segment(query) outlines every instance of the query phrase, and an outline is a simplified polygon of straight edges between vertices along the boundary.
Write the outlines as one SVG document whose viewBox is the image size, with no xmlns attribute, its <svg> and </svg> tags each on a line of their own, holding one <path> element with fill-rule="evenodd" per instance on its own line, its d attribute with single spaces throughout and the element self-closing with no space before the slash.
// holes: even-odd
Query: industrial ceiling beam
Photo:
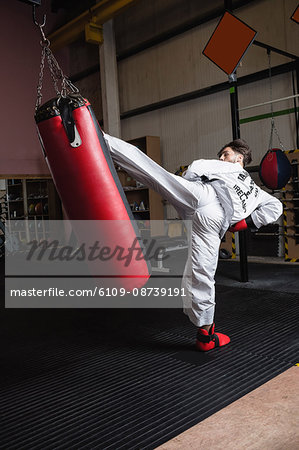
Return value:
<svg viewBox="0 0 299 450">
<path fill-rule="evenodd" d="M 101 1 L 77 17 L 47 36 L 51 43 L 51 49 L 55 51 L 68 45 L 80 38 L 84 31 L 86 25 L 92 21 L 99 25 L 104 23 L 111 19 L 123 9 L 128 6 L 136 2 L 138 0 L 101 0 Z"/>
</svg>

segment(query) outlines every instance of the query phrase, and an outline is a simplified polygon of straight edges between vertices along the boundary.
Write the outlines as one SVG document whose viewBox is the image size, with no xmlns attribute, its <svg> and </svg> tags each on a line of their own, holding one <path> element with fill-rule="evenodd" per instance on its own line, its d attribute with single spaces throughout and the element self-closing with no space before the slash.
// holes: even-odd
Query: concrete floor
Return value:
<svg viewBox="0 0 299 450">
<path fill-rule="evenodd" d="M 161 450 L 173 450 L 190 449 L 199 450 L 209 448 L 216 450 L 222 450 L 226 449 L 235 450 L 298 450 L 299 446 L 299 367 L 295 366 L 251 392 L 245 396 L 168 442 L 157 448 Z"/>
</svg>

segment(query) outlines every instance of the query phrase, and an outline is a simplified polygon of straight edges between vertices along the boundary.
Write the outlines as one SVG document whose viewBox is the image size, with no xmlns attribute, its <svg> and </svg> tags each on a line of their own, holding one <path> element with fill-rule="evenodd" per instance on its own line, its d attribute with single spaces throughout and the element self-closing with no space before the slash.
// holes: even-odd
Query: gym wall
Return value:
<svg viewBox="0 0 299 450">
<path fill-rule="evenodd" d="M 120 108 L 122 113 L 139 107 L 227 81 L 227 75 L 207 59 L 201 52 L 220 19 L 215 19 L 202 25 L 135 55 L 119 61 Z M 174 171 L 179 165 L 187 163 L 195 158 L 213 158 L 219 147 L 231 139 L 231 127 L 229 90 L 218 93 L 130 118 L 122 120 L 122 137 L 127 139 L 146 134 L 160 135 L 161 139 L 163 162 L 167 169 Z M 286 51 L 296 54 L 299 35 L 299 26 L 289 19 L 297 4 L 296 0 L 263 0 L 254 2 L 234 11 L 237 16 L 258 31 L 257 39 Z M 268 147 L 270 132 L 270 118 L 241 124 L 241 136 L 248 140 L 254 151 L 254 164 L 258 164 Z M 245 106 L 270 100 L 269 79 L 239 87 L 239 107 Z M 238 71 L 238 78 L 269 68 L 266 50 L 253 45 L 246 54 Z M 281 139 L 287 148 L 295 148 L 295 127 L 293 114 L 277 117 L 276 122 Z M 291 73 L 272 77 L 274 99 L 292 94 Z M 240 114 L 241 120 L 270 112 L 270 104 L 264 107 L 245 111 Z M 271 53 L 271 65 L 275 66 L 289 62 L 289 58 Z M 274 104 L 274 111 L 288 109 L 294 106 L 292 100 Z M 130 22 L 131 30 L 140 30 L 135 6 L 135 14 Z M 118 21 L 125 21 L 124 17 L 115 20 L 116 36 L 118 36 Z M 143 20 L 141 11 L 139 21 Z M 138 4 L 141 9 L 144 2 Z"/>
<path fill-rule="evenodd" d="M 267 151 L 269 144 L 271 125 L 271 104 L 240 111 L 240 128 L 242 137 L 249 142 L 254 152 L 252 165 L 259 165 L 261 159 Z M 290 99 L 279 102 L 273 104 L 273 112 L 281 115 L 275 117 L 275 124 L 279 134 L 279 137 L 283 145 L 285 150 L 296 148 L 296 129 L 295 116 L 293 112 L 286 113 L 294 108 L 294 100 Z M 240 87 L 239 91 L 239 107 L 270 101 L 270 87 L 269 78 L 261 81 L 253 83 Z M 293 94 L 292 83 L 292 72 L 272 77 L 272 95 L 273 99 L 284 98 Z M 272 146 L 280 148 L 279 141 L 274 133 Z"/>
<path fill-rule="evenodd" d="M 16 0 L 0 1 L 0 40 L 1 70 L 0 74 L 2 107 L 1 124 L 1 141 L 0 148 L 1 160 L 0 175 L 4 177 L 16 175 L 33 176 L 49 175 L 49 171 L 43 157 L 37 135 L 34 118 L 35 104 L 37 96 L 37 87 L 41 56 L 40 37 L 39 29 L 34 24 L 32 18 L 32 11 L 29 5 Z M 42 21 L 44 12 L 47 13 L 46 33 L 59 25 L 60 16 L 51 14 L 48 7 L 37 9 L 37 20 Z M 55 96 L 49 76 L 45 74 L 43 94 L 45 100 Z M 61 50 L 56 57 L 68 73 L 68 51 Z"/>
<path fill-rule="evenodd" d="M 6 109 L 2 124 L 1 174 L 21 174 L 42 175 L 48 173 L 37 138 L 33 116 L 40 60 L 39 31 L 32 23 L 30 6 L 16 0 L 1 3 L 1 37 L 0 42 L 2 59 L 5 63 L 0 77 Z M 202 50 L 219 21 L 218 17 L 168 40 L 118 62 L 119 86 L 121 115 L 135 108 L 228 81 L 227 76 L 203 55 Z M 231 139 L 230 99 L 228 90 L 121 120 L 122 137 L 127 140 L 146 135 L 160 135 L 163 164 L 168 170 L 175 171 L 179 165 L 186 164 L 196 158 L 213 158 L 221 145 Z M 115 28 L 117 52 L 120 56 L 131 47 L 194 18 L 218 8 L 223 8 L 223 1 L 201 2 L 194 0 L 139 0 L 136 4 L 115 18 Z M 289 18 L 297 5 L 297 0 L 256 0 L 234 10 L 234 14 L 259 31 L 256 39 L 296 54 L 299 34 L 299 26 Z M 72 75 L 98 64 L 98 47 L 80 41 L 54 54 L 67 74 Z M 257 164 L 267 148 L 270 130 L 269 118 L 241 124 L 241 134 L 255 149 L 255 158 L 253 164 Z M 246 54 L 238 71 L 238 78 L 268 68 L 266 51 L 253 45 Z M 100 75 L 98 71 L 76 83 L 82 92 L 92 103 L 98 119 L 102 120 L 100 85 Z M 239 87 L 239 107 L 269 99 L 269 82 L 265 80 Z M 294 115 L 284 115 L 275 120 L 285 147 L 294 148 Z M 273 98 L 292 94 L 290 74 L 273 77 Z M 43 12 L 48 12 L 46 34 L 59 25 L 59 16 L 38 8 L 38 19 L 42 19 Z M 270 106 L 258 109 L 245 111 L 239 115 L 244 119 L 270 111 Z M 272 54 L 272 66 L 290 62 L 287 58 Z M 44 100 L 53 96 L 52 84 L 45 79 Z M 274 105 L 275 111 L 294 107 L 290 101 Z M 237 5 L 240 1 L 234 0 L 233 5 Z M 11 26 L 14 22 L 13 34 Z"/>
<path fill-rule="evenodd" d="M 84 39 L 82 39 L 73 43 L 68 47 L 69 53 L 69 76 L 83 72 L 93 66 L 99 64 L 99 47 L 96 45 L 92 45 L 85 42 Z M 90 74 L 75 82 L 75 84 L 83 95 L 92 103 L 92 107 L 98 120 L 102 120 L 102 109 L 101 86 L 100 74 L 99 71 L 95 71 L 94 73 Z"/>
</svg>

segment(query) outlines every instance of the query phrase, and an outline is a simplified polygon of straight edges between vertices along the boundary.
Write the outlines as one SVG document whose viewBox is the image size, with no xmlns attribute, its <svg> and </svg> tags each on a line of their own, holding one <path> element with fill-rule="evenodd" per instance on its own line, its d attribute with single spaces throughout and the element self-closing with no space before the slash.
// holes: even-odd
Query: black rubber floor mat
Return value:
<svg viewBox="0 0 299 450">
<path fill-rule="evenodd" d="M 216 319 L 217 329 L 231 335 L 231 345 L 205 353 L 196 352 L 194 346 L 195 328 L 179 310 L 3 310 L 0 326 L 2 348 L 0 449 L 56 449 L 153 449 L 209 416 L 299 362 L 299 300 L 297 295 L 255 290 L 218 287 Z"/>
</svg>

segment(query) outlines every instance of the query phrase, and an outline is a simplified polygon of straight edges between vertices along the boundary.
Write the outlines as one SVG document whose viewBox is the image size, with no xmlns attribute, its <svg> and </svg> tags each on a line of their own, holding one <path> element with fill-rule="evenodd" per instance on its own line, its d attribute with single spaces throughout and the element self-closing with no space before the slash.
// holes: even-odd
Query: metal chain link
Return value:
<svg viewBox="0 0 299 450">
<path fill-rule="evenodd" d="M 47 56 L 47 61 L 50 73 L 54 86 L 55 91 L 58 96 L 60 95 L 60 91 L 58 85 L 58 81 L 60 81 L 63 77 L 63 75 L 62 71 L 59 66 L 50 49 L 51 48 L 47 48 L 46 52 Z"/>
<path fill-rule="evenodd" d="M 281 149 L 285 151 L 284 145 L 283 144 L 281 140 L 277 129 L 275 125 L 274 119 L 272 119 L 271 122 L 271 132 L 270 136 L 269 149 L 272 149 L 273 135 L 273 131 L 274 131 L 277 137 L 279 144 L 281 148 Z"/>
<path fill-rule="evenodd" d="M 47 61 L 48 66 L 53 83 L 56 94 L 59 98 L 63 97 L 65 98 L 68 94 L 75 93 L 79 94 L 79 89 L 65 76 L 58 62 L 54 56 L 50 48 L 50 41 L 46 37 L 43 30 L 45 23 L 41 24 L 43 25 L 38 24 L 42 37 L 42 41 L 39 42 L 42 48 L 42 52 L 41 59 L 39 77 L 37 89 L 37 99 L 36 103 L 35 110 L 41 105 L 42 98 L 43 76 L 44 78 L 45 61 Z"/>
<path fill-rule="evenodd" d="M 278 131 L 276 127 L 274 119 L 273 100 L 272 78 L 271 65 L 271 52 L 272 51 L 268 50 L 268 57 L 269 77 L 269 82 L 270 98 L 271 104 L 270 102 L 271 114 L 271 130 L 269 144 L 269 149 L 272 149 L 273 141 L 273 133 L 274 131 L 276 135 L 280 146 L 282 150 L 286 150 L 285 149 L 280 138 Z"/>
<path fill-rule="evenodd" d="M 37 89 L 37 98 L 35 107 L 35 111 L 41 105 L 42 97 L 42 93 L 43 79 L 45 60 L 45 49 L 46 48 L 42 47 L 42 53 L 40 67 L 39 77 Z"/>
</svg>

